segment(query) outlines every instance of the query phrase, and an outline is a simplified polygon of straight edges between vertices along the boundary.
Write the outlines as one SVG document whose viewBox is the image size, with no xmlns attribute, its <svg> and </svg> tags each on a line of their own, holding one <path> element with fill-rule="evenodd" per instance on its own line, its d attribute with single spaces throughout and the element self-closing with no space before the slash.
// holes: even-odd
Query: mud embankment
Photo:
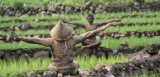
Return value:
<svg viewBox="0 0 160 77">
<path fill-rule="evenodd" d="M 149 18 L 160 17 L 159 15 L 150 15 L 138 14 L 134 14 L 132 15 L 125 15 L 118 17 L 120 16 L 116 17 L 118 16 L 108 17 L 108 19 L 118 18 L 120 19 L 129 18 Z M 63 18 L 49 18 L 51 19 L 43 18 L 39 18 L 41 19 L 36 18 L 36 19 L 31 20 L 34 22 L 48 22 L 57 21 L 61 19 L 62 20 L 66 20 L 70 21 L 75 20 L 82 20 L 79 18 L 67 18 L 69 19 Z M 4 20 L 0 20 L 0 23 L 8 23 L 17 22 L 24 23 L 28 21 L 24 19 L 20 19 L 16 18 L 18 19 Z M 103 18 L 95 18 L 96 20 L 99 19 L 105 19 Z"/>
<path fill-rule="evenodd" d="M 3 16 L 7 15 L 10 16 L 16 16 L 27 15 L 25 14 L 29 15 L 44 14 L 52 15 L 54 13 L 62 14 L 75 13 L 90 11 L 97 13 L 115 12 L 125 12 L 132 11 L 131 8 L 133 7 L 128 4 L 113 4 L 105 3 L 103 4 L 96 4 L 89 7 L 88 8 L 88 9 L 83 10 L 82 11 L 81 6 L 70 6 L 60 5 L 62 4 L 58 5 L 54 5 L 48 6 L 41 8 L 28 7 L 24 8 L 20 8 L 6 7 L 0 7 L 0 15 Z M 147 2 L 149 3 L 145 3 L 142 8 L 142 9 L 139 10 L 146 11 L 159 11 L 160 9 L 160 2 Z"/>
<path fill-rule="evenodd" d="M 157 30 L 153 31 L 126 31 L 112 32 L 103 32 L 98 35 L 99 36 L 102 38 L 113 38 L 118 39 L 122 37 L 140 37 L 138 38 L 143 37 L 151 37 L 160 36 L 160 30 Z M 22 36 L 31 37 L 35 37 L 44 38 L 48 38 L 51 36 L 48 34 L 31 34 L 29 35 L 24 35 Z M 6 40 L 8 40 L 9 33 L 8 35 L 0 35 L 0 42 L 2 43 L 5 42 L 3 43 L 8 42 L 10 42 Z"/>
<path fill-rule="evenodd" d="M 93 49 L 88 48 L 80 51 L 75 54 L 76 55 L 80 55 L 84 56 L 91 55 L 96 55 L 97 57 L 104 56 L 108 57 L 110 55 L 116 55 L 122 53 L 125 55 L 136 54 L 138 53 L 136 52 L 141 52 L 151 55 L 151 56 L 154 55 L 160 54 L 160 45 L 151 45 L 147 47 L 142 46 L 131 48 L 126 48 L 122 47 L 118 49 L 113 49 L 101 47 L 97 50 L 99 51 L 96 51 Z M 51 49 L 49 48 L 37 48 L 33 49 L 23 49 L 7 50 L 8 49 L 4 50 L 0 50 L 0 59 L 11 58 L 29 57 L 51 57 L 51 53 L 50 55 Z M 75 50 L 77 50 L 75 51 L 79 50 L 79 48 L 78 46 Z"/>
<path fill-rule="evenodd" d="M 146 73 L 146 72 L 149 73 L 154 71 L 156 73 L 160 73 L 160 59 L 160 55 L 156 55 L 158 56 L 152 56 L 154 57 L 147 58 L 143 60 L 137 60 L 132 62 L 124 63 L 117 63 L 113 65 L 100 65 L 96 67 L 90 71 L 88 72 L 88 76 L 85 72 L 85 74 L 81 74 L 86 76 L 89 77 L 112 77 L 116 76 L 114 77 L 134 77 L 134 75 Z M 159 75 L 158 77 L 160 76 L 160 74 Z"/>
<path fill-rule="evenodd" d="M 32 25 L 28 23 L 23 23 L 17 26 L 1 26 L 0 29 L 1 31 L 5 31 L 14 30 L 12 31 L 21 30 L 25 30 L 38 29 L 52 29 L 53 28 L 55 24 L 47 25 Z M 154 25 L 152 26 L 156 25 L 158 26 L 159 24 L 160 26 L 160 23 L 158 22 L 154 23 L 150 22 L 138 22 L 140 23 L 136 22 L 138 23 L 121 23 L 113 24 L 114 27 L 120 26 L 118 27 L 129 26 L 127 27 L 132 26 L 151 26 Z M 24 20 L 17 20 L 20 21 L 26 21 Z"/>
<path fill-rule="evenodd" d="M 116 63 L 112 65 L 98 65 L 93 68 L 89 70 L 79 70 L 79 74 L 73 76 L 69 75 L 62 76 L 65 77 L 134 77 L 140 75 L 145 74 L 145 76 L 153 73 L 153 71 L 156 75 L 156 77 L 159 77 L 160 75 L 160 55 L 155 55 L 157 56 L 151 56 L 153 57 L 146 58 L 142 60 L 137 60 L 125 63 Z M 28 77 L 32 76 L 36 77 L 37 76 L 42 76 L 44 70 L 40 72 L 37 72 L 33 73 L 35 72 L 30 73 L 30 72 L 24 75 L 24 73 L 22 76 Z M 63 74 L 59 73 L 58 76 L 58 77 L 62 77 L 61 75 Z M 20 75 L 21 77 L 21 74 L 19 74 Z"/>
</svg>

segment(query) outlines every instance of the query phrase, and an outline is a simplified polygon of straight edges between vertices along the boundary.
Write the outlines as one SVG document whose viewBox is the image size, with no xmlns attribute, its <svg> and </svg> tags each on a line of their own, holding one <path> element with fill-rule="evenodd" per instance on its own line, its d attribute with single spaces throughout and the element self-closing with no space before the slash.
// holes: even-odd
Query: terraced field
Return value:
<svg viewBox="0 0 160 77">
<path fill-rule="evenodd" d="M 116 18 L 118 18 L 122 20 L 119 22 L 114 22 L 112 27 L 105 30 L 104 35 L 103 34 L 104 39 L 102 41 L 102 46 L 104 46 L 108 48 L 114 48 L 109 46 L 116 46 L 118 49 L 120 42 L 123 42 L 123 40 L 128 40 L 126 41 L 130 44 L 129 47 L 139 46 L 143 46 L 153 44 L 158 44 L 159 46 L 159 38 L 160 33 L 159 32 L 160 28 L 158 22 L 159 24 L 159 12 L 146 12 L 148 13 L 142 12 L 138 13 L 134 12 L 130 13 L 115 13 L 109 14 L 111 13 L 105 14 L 96 14 L 95 17 L 95 23 L 97 23 L 107 21 Z M 86 23 L 85 16 L 84 16 L 81 14 L 72 14 L 72 16 L 70 15 L 56 15 L 51 17 L 49 16 L 43 16 L 45 17 L 37 16 L 32 16 L 12 17 L 1 17 L 0 19 L 3 19 L 0 22 L 1 27 L 0 25 L 1 32 L 0 30 L 1 41 L 4 41 L 0 48 L 0 50 L 4 50 L 3 48 L 3 44 L 4 46 L 9 44 L 12 45 L 14 44 L 15 47 L 18 47 L 18 44 L 16 43 L 11 44 L 6 41 L 7 35 L 11 33 L 11 30 L 15 32 L 16 34 L 20 35 L 29 36 L 46 37 L 50 37 L 49 34 L 49 32 L 52 28 L 58 21 L 60 19 L 70 20 L 72 22 Z M 78 29 L 74 31 L 78 34 L 84 33 L 85 32 L 84 29 Z M 20 44 L 19 42 L 20 46 L 25 46 L 29 48 L 31 48 L 27 46 L 31 44 L 24 43 Z M 68 26 L 75 26 L 73 25 L 65 24 Z M 112 45 L 108 46 L 107 47 L 106 43 Z M 136 41 L 140 43 L 137 44 L 135 43 Z M 38 47 L 43 47 L 41 46 L 40 46 L 34 45 Z M 10 49 L 10 47 L 13 48 L 12 46 L 7 47 Z M 120 37 L 118 39 L 118 41 L 116 37 Z M 147 42 L 146 43 L 147 40 L 151 40 Z M 138 41 L 138 40 L 142 40 L 143 41 Z M 111 43 L 112 41 L 113 39 L 113 43 Z M 132 44 L 133 42 L 134 44 L 134 45 Z M 107 37 L 104 36 L 106 35 Z"/>
<path fill-rule="evenodd" d="M 14 42 L 7 41 L 8 35 L 12 32 L 14 32 L 19 35 L 28 36 L 39 37 L 43 38 L 50 37 L 49 32 L 60 19 L 67 20 L 73 22 L 86 23 L 86 15 L 84 15 L 79 13 L 77 14 L 55 14 L 51 16 L 46 15 L 44 16 L 37 15 L 35 16 L 27 16 L 13 17 L 4 16 L 0 17 L 0 53 L 4 53 L 4 54 L 0 56 L 0 57 L 5 60 L 0 60 L 0 76 L 5 77 L 11 77 L 24 76 L 22 75 L 28 72 L 37 72 L 41 75 L 45 69 L 50 62 L 51 61 L 47 58 L 42 58 L 34 59 L 30 57 L 34 57 L 33 54 L 26 58 L 21 55 L 25 55 L 23 54 L 19 54 L 25 59 L 20 59 L 18 60 L 11 57 L 19 52 L 23 52 L 25 50 L 19 50 L 22 49 L 27 49 L 28 52 L 35 53 L 37 48 L 42 49 L 50 49 L 40 45 L 26 43 L 18 41 Z M 101 37 L 101 46 L 108 49 L 108 50 L 112 52 L 116 50 L 117 52 L 125 53 L 122 51 L 133 53 L 139 52 L 140 51 L 147 47 L 149 47 L 144 51 L 149 51 L 150 49 L 155 50 L 157 54 L 160 53 L 159 46 L 160 48 L 160 16 L 160 12 L 127 12 L 125 13 L 113 13 L 99 14 L 95 14 L 95 23 L 98 23 L 110 20 L 116 18 L 120 19 L 122 21 L 118 22 L 114 22 L 112 27 L 107 29 L 99 35 Z M 88 69 L 92 68 L 98 64 L 109 64 L 122 63 L 131 61 L 135 60 L 133 58 L 129 58 L 124 54 L 119 54 L 118 56 L 114 56 L 116 55 L 112 53 L 110 54 L 109 55 L 106 59 L 106 55 L 101 57 L 102 58 L 98 58 L 95 56 L 91 56 L 89 57 L 79 56 L 74 59 L 80 64 L 80 68 L 84 70 L 84 69 Z M 145 72 L 144 75 L 136 76 L 135 77 L 157 77 L 159 76 L 156 72 L 151 74 L 154 74 L 150 76 L 149 76 Z M 77 34 L 81 34 L 85 32 L 84 29 L 81 28 L 73 31 Z M 69 26 L 73 27 L 74 25 L 65 24 L 67 25 L 65 26 Z M 126 46 L 128 47 L 123 47 L 124 41 Z M 13 53 L 11 52 L 14 51 L 14 54 L 10 54 L 8 53 Z M 10 55 L 8 57 L 7 54 L 9 54 Z M 7 58 L 11 58 L 12 59 L 7 59 Z"/>
<path fill-rule="evenodd" d="M 0 3 L 1 6 L 13 6 L 11 7 L 16 6 L 15 3 L 23 3 L 24 5 L 24 7 L 40 7 L 44 6 L 48 4 L 60 4 L 72 6 L 78 6 L 83 4 L 85 2 L 82 0 L 67 0 L 69 1 L 61 0 L 51 0 L 53 1 L 47 0 L 37 0 L 31 1 L 33 0 L 29 0 L 17 1 L 19 2 L 10 0 L 4 0 L 6 1 L 1 0 Z M 115 1 L 111 0 L 93 0 L 94 3 L 108 3 L 106 2 L 113 3 L 127 3 L 131 2 L 128 0 L 124 0 L 118 1 L 120 0 L 113 0 Z M 158 3 L 159 0 L 151 0 L 153 1 L 149 0 L 146 0 L 146 2 L 154 2 L 152 1 L 156 2 L 157 1 Z"/>
</svg>

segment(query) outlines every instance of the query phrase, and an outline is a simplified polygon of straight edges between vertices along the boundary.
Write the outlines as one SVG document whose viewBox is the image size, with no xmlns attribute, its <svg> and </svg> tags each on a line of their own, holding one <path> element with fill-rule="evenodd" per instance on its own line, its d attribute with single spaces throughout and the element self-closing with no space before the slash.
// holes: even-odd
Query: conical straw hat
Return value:
<svg viewBox="0 0 160 77">
<path fill-rule="evenodd" d="M 92 12 L 88 12 L 87 15 L 87 17 L 91 17 L 94 18 L 94 16 Z"/>
<path fill-rule="evenodd" d="M 69 39 L 72 35 L 71 28 L 68 27 L 64 25 L 65 24 L 61 21 L 59 21 L 53 28 L 50 33 L 51 37 L 56 40 L 65 40 Z"/>
</svg>

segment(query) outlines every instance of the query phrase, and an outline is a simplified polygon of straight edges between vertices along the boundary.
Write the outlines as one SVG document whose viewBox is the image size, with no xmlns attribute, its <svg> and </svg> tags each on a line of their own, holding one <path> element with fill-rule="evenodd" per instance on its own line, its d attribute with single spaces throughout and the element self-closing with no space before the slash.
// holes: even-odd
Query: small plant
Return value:
<svg viewBox="0 0 160 77">
<path fill-rule="evenodd" d="M 14 7 L 17 9 L 24 8 L 24 2 L 21 1 L 17 1 L 14 3 Z"/>
</svg>

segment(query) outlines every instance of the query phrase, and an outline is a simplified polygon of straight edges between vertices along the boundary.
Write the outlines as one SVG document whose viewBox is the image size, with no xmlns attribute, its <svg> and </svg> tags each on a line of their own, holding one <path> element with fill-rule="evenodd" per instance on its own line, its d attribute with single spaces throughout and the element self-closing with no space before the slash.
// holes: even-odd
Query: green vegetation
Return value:
<svg viewBox="0 0 160 77">
<path fill-rule="evenodd" d="M 143 26 L 126 26 L 122 27 L 120 26 L 114 27 L 114 26 L 107 29 L 105 30 L 108 32 L 112 32 L 127 31 L 153 31 L 160 30 L 160 26 L 156 25 L 150 26 L 145 25 Z M 45 29 L 41 30 L 43 29 L 39 30 L 34 29 L 30 30 L 21 30 L 15 31 L 16 34 L 21 35 L 26 35 L 41 34 L 49 34 L 50 30 L 49 29 Z M 7 31 L 0 31 L 0 35 L 6 36 L 7 35 L 11 33 L 9 31 L 5 32 Z M 85 30 L 83 29 L 78 29 L 74 31 L 77 32 L 75 33 L 81 34 L 85 32 Z"/>
<path fill-rule="evenodd" d="M 140 26 L 136 25 L 138 26 L 126 26 L 122 27 L 120 26 L 114 27 L 114 26 L 107 29 L 105 30 L 108 32 L 113 32 L 126 31 L 151 31 L 160 30 L 160 26 L 158 25 L 146 25 Z"/>
<path fill-rule="evenodd" d="M 31 16 L 25 15 L 19 17 L 17 16 L 15 17 L 14 15 L 13 17 L 7 16 L 2 16 L 1 15 L 0 20 L 8 20 L 21 19 L 29 21 L 31 21 L 35 19 L 44 19 L 59 18 L 86 18 L 86 14 L 77 13 L 75 14 L 64 14 L 66 15 L 62 14 L 53 14 L 52 16 L 48 15 L 46 15 L 42 16 L 38 14 L 36 15 Z M 160 12 L 156 11 L 158 12 L 153 12 L 149 11 L 147 12 L 125 12 L 115 13 L 111 13 L 97 14 L 94 15 L 96 19 L 97 18 L 105 18 L 120 17 L 127 16 L 136 15 L 140 15 L 147 16 L 145 15 L 150 16 L 155 16 L 155 14 L 158 18 L 160 15 L 159 14 Z"/>
<path fill-rule="evenodd" d="M 114 18 L 118 18 L 125 17 L 119 22 L 115 22 L 112 24 L 117 24 L 121 23 L 125 24 L 130 23 L 154 23 L 151 25 L 146 25 L 126 26 L 120 26 L 122 25 L 117 26 L 113 26 L 105 30 L 108 32 L 130 31 L 151 31 L 160 30 L 160 25 L 155 23 L 159 23 L 160 12 L 151 12 L 147 11 L 149 12 L 129 12 L 111 13 L 99 14 L 95 14 L 95 23 L 98 23 L 106 21 Z M 16 77 L 20 75 L 18 74 L 25 74 L 29 72 L 43 72 L 51 62 L 52 61 L 48 58 L 31 58 L 27 59 L 21 58 L 19 60 L 15 59 L 0 60 L 0 77 Z M 42 15 L 37 15 L 31 16 L 25 15 L 17 17 L 13 16 L 14 17 L 4 16 L 0 16 L 0 21 L 15 20 L 18 19 L 24 20 L 27 22 L 10 22 L 2 23 L 0 22 L 0 27 L 4 27 L 19 26 L 23 24 L 29 24 L 33 26 L 49 26 L 53 25 L 53 26 L 59 21 L 56 19 L 63 19 L 61 18 L 70 19 L 74 19 L 70 22 L 73 22 L 86 23 L 86 14 L 76 13 L 78 14 L 52 14 L 51 16 L 47 15 L 41 16 Z M 83 4 L 83 0 L 0 0 L 0 7 L 3 6 L 12 6 L 16 8 L 29 7 L 40 7 L 53 4 L 53 5 L 60 4 L 72 6 L 79 6 Z M 151 37 L 153 38 L 143 37 L 140 38 L 136 37 L 132 38 L 134 37 L 127 38 L 125 37 L 117 39 L 109 38 L 103 38 L 101 41 L 101 46 L 108 48 L 115 49 L 121 48 L 120 44 L 125 41 L 128 42 L 129 48 L 133 48 L 139 46 L 145 46 L 155 44 L 160 45 L 160 36 L 157 37 Z M 81 57 L 79 56 L 75 58 L 75 61 L 80 65 L 80 69 L 85 70 L 91 68 L 92 68 L 98 64 L 109 64 L 122 63 L 127 62 L 132 60 L 126 58 L 123 54 L 116 56 L 110 56 L 107 60 L 104 56 L 100 58 L 96 58 L 95 56 L 91 56 Z M 5 43 L 5 42 L 0 44 L 0 50 L 12 50 L 22 48 L 34 49 L 37 48 L 48 48 L 41 45 L 25 43 L 25 42 L 12 42 Z M 38 30 L 34 29 L 29 29 L 31 30 L 19 30 L 15 31 L 16 34 L 21 35 L 46 34 L 49 34 L 50 30 L 48 29 L 43 29 Z M 129 3 L 130 0 L 93 0 L 94 3 L 102 3 L 106 2 L 113 3 Z M 152 74 L 145 73 L 141 75 L 137 75 L 134 77 L 158 77 L 158 74 L 153 72 Z M 10 34 L 10 31 L 0 31 L 0 35 L 6 36 L 6 35 Z M 80 34 L 85 32 L 84 29 L 78 29 L 74 31 Z M 39 19 L 40 19 L 53 20 L 51 21 L 45 21 L 37 22 L 35 21 Z M 145 17 L 134 17 L 130 18 L 131 15 L 141 15 Z M 160 1 L 158 0 L 144 0 L 147 2 L 156 1 Z M 146 18 L 145 16 L 152 16 L 150 17 Z M 66 26 L 74 26 L 72 25 L 66 24 L 68 25 Z M 157 16 L 155 17 L 151 17 L 153 16 Z"/>
<path fill-rule="evenodd" d="M 155 72 L 148 73 L 144 72 L 143 74 L 138 74 L 133 77 L 159 77 L 160 74 Z"/>
<path fill-rule="evenodd" d="M 49 34 L 50 30 L 44 29 L 42 30 L 31 30 L 21 31 L 17 31 L 15 32 L 19 35 L 26 35 L 39 34 Z"/>
<path fill-rule="evenodd" d="M 51 21 L 39 22 L 32 21 L 37 19 L 32 19 L 34 18 L 33 17 L 35 18 L 37 16 L 32 16 L 34 17 L 31 16 L 30 18 L 26 18 L 22 19 L 22 18 L 20 19 L 28 21 L 26 22 L 14 22 L 0 23 L 1 28 L 2 27 L 5 26 L 3 27 L 15 26 L 19 26 L 23 24 L 29 24 L 33 26 L 42 26 L 55 25 L 58 21 L 59 20 L 54 21 L 56 20 Z M 158 23 L 159 21 L 159 17 L 153 17 L 151 18 L 124 18 L 120 20 L 122 21 L 118 22 L 114 22 L 114 24 L 125 23 L 123 24 L 132 23 Z M 71 17 L 67 18 L 67 16 L 66 14 L 66 19 L 76 19 L 78 20 L 73 20 L 69 22 L 73 22 L 86 23 L 87 23 L 87 21 L 84 17 L 80 16 L 76 18 L 76 16 L 75 17 L 73 16 L 68 15 Z M 112 19 L 104 16 L 106 15 L 103 16 L 103 15 L 101 16 L 105 17 L 103 18 L 97 19 L 99 18 L 95 19 L 95 21 L 93 22 L 97 23 L 104 22 Z M 48 18 L 46 16 L 46 19 L 60 19 L 63 17 L 55 18 L 57 17 L 53 18 L 55 17 L 51 18 L 52 17 Z M 0 17 L 0 18 L 4 18 L 2 17 Z M 76 15 L 78 14 L 74 14 Z M 41 17 L 40 19 L 42 19 Z M 120 24 L 119 26 L 121 26 Z"/>
<path fill-rule="evenodd" d="M 40 48 L 45 47 L 40 45 L 35 44 L 31 44 L 23 42 L 18 42 L 20 43 L 14 42 L 12 43 L 6 43 L 0 44 L 0 50 L 4 50 L 9 49 L 10 50 L 11 48 L 11 50 L 15 49 L 24 48 L 32 48 L 30 49 L 35 48 Z"/>
<path fill-rule="evenodd" d="M 41 58 L 33 59 L 32 58 L 28 59 L 20 58 L 19 60 L 13 59 L 9 59 L 2 61 L 4 60 L 0 60 L 0 72 L 2 76 L 0 76 L 1 77 L 17 77 L 17 75 L 22 74 L 26 74 L 24 73 L 30 72 L 41 71 L 46 69 L 49 63 L 51 63 L 50 60 L 51 59 L 45 59 L 43 58 L 39 59 Z"/>
<path fill-rule="evenodd" d="M 33 26 L 43 26 L 54 25 L 59 21 L 54 21 L 56 22 L 29 22 L 28 24 L 32 25 Z M 10 22 L 11 23 L 2 23 L 0 24 L 2 28 L 3 26 L 7 27 L 15 26 L 19 26 L 25 23 L 18 22 L 14 23 Z M 27 22 L 26 21 L 26 23 L 27 23 Z"/>
<path fill-rule="evenodd" d="M 7 17 L 9 16 L 0 17 L 0 20 L 9 20 L 20 19 L 28 21 L 24 23 L 25 22 L 16 22 L 0 23 L 1 28 L 2 27 L 3 27 L 7 26 L 5 27 L 15 26 L 19 26 L 23 24 L 29 24 L 33 26 L 45 26 L 52 25 L 54 26 L 57 22 L 58 21 L 54 21 L 38 22 L 33 21 L 33 20 L 40 19 L 58 19 L 62 18 L 73 19 L 79 19 L 77 20 L 73 20 L 70 22 L 74 22 L 85 23 L 87 22 L 85 18 L 86 16 L 87 15 L 83 16 L 83 14 L 78 13 L 80 14 L 72 14 L 62 15 L 64 14 L 59 15 L 47 16 L 49 15 L 41 16 L 38 15 L 34 16 L 29 16 L 13 17 Z M 113 17 L 115 18 L 124 16 L 137 14 L 144 15 L 157 15 L 157 17 L 145 18 L 124 18 L 119 22 L 113 23 L 115 24 L 122 23 L 126 24 L 124 23 L 138 23 L 136 22 L 143 23 L 157 23 L 159 19 L 158 14 L 159 16 L 159 12 L 138 12 L 140 13 L 134 12 L 129 12 L 125 13 L 123 12 L 121 13 L 113 13 L 101 14 L 97 14 L 96 13 L 95 18 L 100 18 L 101 19 L 96 19 L 95 22 L 96 23 L 103 22 L 109 20 Z M 138 25 L 134 27 L 119 27 L 122 25 L 120 25 L 117 27 L 112 27 L 106 30 L 110 32 L 125 31 L 138 31 L 145 30 L 149 31 L 154 30 L 159 30 L 159 25 L 155 24 L 156 25 L 147 25 L 147 28 L 145 25 L 140 27 L 139 25 Z M 32 32 L 26 31 L 19 31 L 16 33 L 23 35 L 33 33 L 34 33 L 36 32 L 34 31 L 30 31 Z M 38 34 L 43 34 L 41 33 L 45 34 L 48 33 L 48 29 L 47 31 L 41 30 L 37 32 L 36 33 Z M 9 33 L 7 32 L 0 31 L 0 35 L 6 35 Z M 80 30 L 82 31 L 76 31 L 79 32 L 84 32 L 84 30 Z M 72 26 L 74 25 L 69 25 Z M 40 32 L 41 31 L 43 32 Z"/>
<path fill-rule="evenodd" d="M 160 45 L 160 37 L 158 36 L 159 37 L 154 37 L 150 38 L 146 37 L 136 38 L 138 37 L 134 38 L 126 38 L 114 39 L 112 38 L 102 39 L 101 42 L 102 43 L 101 46 L 114 49 L 115 48 L 120 48 L 120 43 L 124 41 L 127 41 L 130 49 L 131 48 L 138 46 L 145 46 L 155 44 Z M 16 43 L 18 42 L 14 42 L 12 43 L 6 43 L 0 44 L 0 50 L 14 49 L 25 48 L 33 49 L 34 48 L 44 48 L 44 46 L 39 45 L 35 44 L 31 44 L 23 42 Z"/>
<path fill-rule="evenodd" d="M 158 18 L 153 17 L 155 18 L 126 18 L 122 20 L 122 23 L 130 23 L 134 21 L 135 23 L 142 22 L 159 22 L 158 19 L 160 18 L 156 17 Z"/>
<path fill-rule="evenodd" d="M 113 27 L 115 26 L 113 26 L 105 30 L 108 32 L 114 32 L 127 31 L 153 31 L 160 30 L 160 26 L 159 25 L 155 25 L 149 26 L 151 25 L 144 25 L 140 26 L 136 25 L 138 26 L 122 26 L 124 27 L 120 26 Z M 81 34 L 85 32 L 85 30 L 83 29 L 78 29 L 74 31 L 78 32 L 77 33 Z M 45 32 L 45 34 L 46 34 L 46 33 Z"/>
<path fill-rule="evenodd" d="M 102 42 L 101 46 L 109 48 L 120 48 L 120 43 L 125 41 L 128 42 L 129 48 L 132 48 L 138 46 L 145 46 L 155 44 L 160 45 L 160 37 L 154 37 L 150 38 L 146 37 L 142 37 L 140 38 L 126 38 L 114 39 L 110 38 L 104 39 L 100 42 Z"/>
<path fill-rule="evenodd" d="M 66 0 L 68 1 L 64 0 L 33 0 L 35 1 L 31 0 L 0 0 L 0 6 L 6 6 L 21 7 L 40 7 L 52 4 L 61 4 L 71 6 L 79 6 L 83 4 L 84 3 L 83 0 Z M 109 3 L 107 2 L 112 3 L 124 3 L 125 4 L 130 2 L 130 0 L 93 0 L 93 2 L 94 4 L 99 3 Z M 160 1 L 158 0 L 144 0 L 147 2 Z"/>
<path fill-rule="evenodd" d="M 102 63 L 102 65 L 107 64 L 124 63 L 130 61 L 132 61 L 127 58 L 125 57 L 127 56 L 125 56 L 121 54 L 122 55 L 115 56 L 117 57 L 113 56 L 109 56 L 109 57 L 107 60 L 105 56 L 100 57 L 102 58 L 97 58 L 94 56 L 79 57 L 75 58 L 75 61 L 79 64 L 81 69 L 84 70 L 85 69 L 92 68 L 99 64 L 101 65 Z"/>
<path fill-rule="evenodd" d="M 33 72 L 44 71 L 46 70 L 48 65 L 51 63 L 50 59 L 46 58 L 36 58 L 38 59 L 33 58 L 27 59 L 21 58 L 18 60 L 14 59 L 10 59 L 4 60 L 5 61 L 0 60 L 0 76 L 2 73 L 2 77 L 17 77 L 17 75 L 22 74 L 24 74 L 28 72 Z M 106 56 L 104 56 L 100 58 L 96 58 L 95 56 L 91 56 L 81 57 L 80 56 L 75 58 L 75 60 L 80 66 L 80 67 L 82 70 L 91 68 L 97 65 L 98 64 L 107 64 L 122 63 L 130 61 L 132 60 L 130 60 L 123 55 L 120 55 L 115 57 L 111 56 L 107 59 L 104 57 Z"/>
</svg>

